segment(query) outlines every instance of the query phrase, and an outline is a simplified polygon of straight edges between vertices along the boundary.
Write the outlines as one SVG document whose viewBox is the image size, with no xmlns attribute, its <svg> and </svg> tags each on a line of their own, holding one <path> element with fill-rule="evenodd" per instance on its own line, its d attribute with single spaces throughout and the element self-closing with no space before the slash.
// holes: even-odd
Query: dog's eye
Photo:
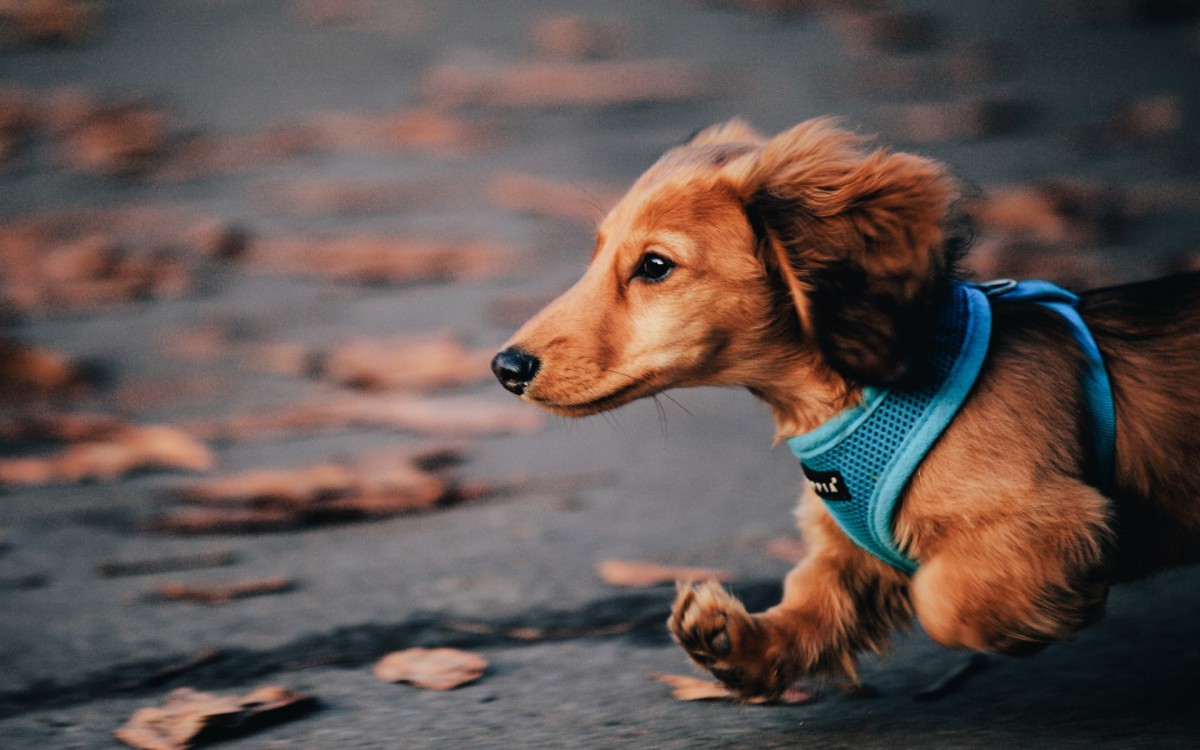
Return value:
<svg viewBox="0 0 1200 750">
<path fill-rule="evenodd" d="M 643 278 L 651 282 L 659 282 L 667 278 L 675 267 L 674 263 L 668 259 L 655 253 L 646 253 L 639 262 L 634 274 L 635 278 Z"/>
</svg>

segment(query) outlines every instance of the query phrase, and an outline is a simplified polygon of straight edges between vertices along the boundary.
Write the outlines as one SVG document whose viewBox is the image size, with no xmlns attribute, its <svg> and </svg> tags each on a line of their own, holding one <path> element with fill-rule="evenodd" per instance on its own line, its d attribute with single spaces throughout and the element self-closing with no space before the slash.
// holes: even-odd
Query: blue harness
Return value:
<svg viewBox="0 0 1200 750">
<path fill-rule="evenodd" d="M 1111 388 L 1098 346 L 1076 309 L 1078 297 L 1048 282 L 1003 280 L 985 284 L 955 283 L 950 299 L 937 320 L 925 352 L 902 383 L 887 389 L 865 388 L 859 401 L 813 431 L 786 439 L 816 494 L 822 498 L 834 519 L 853 541 L 885 562 L 911 574 L 918 564 L 899 549 L 892 534 L 892 522 L 901 496 L 914 471 L 961 407 L 977 378 L 987 353 L 991 329 L 991 304 L 994 299 L 1036 302 L 1058 312 L 1068 323 L 1086 361 L 1081 377 L 1088 406 L 1088 422 L 1096 468 L 1095 485 L 1105 491 L 1111 480 L 1115 442 L 1115 418 Z"/>
</svg>

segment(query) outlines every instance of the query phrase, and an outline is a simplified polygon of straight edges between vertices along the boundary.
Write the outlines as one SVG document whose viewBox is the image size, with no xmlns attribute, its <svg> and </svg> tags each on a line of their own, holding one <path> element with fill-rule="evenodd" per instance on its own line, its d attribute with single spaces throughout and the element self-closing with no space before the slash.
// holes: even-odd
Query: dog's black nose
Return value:
<svg viewBox="0 0 1200 750">
<path fill-rule="evenodd" d="M 515 347 L 511 347 L 498 353 L 491 362 L 492 370 L 502 385 L 508 390 L 515 394 L 519 395 L 523 393 L 538 371 L 540 364 L 538 358 Z"/>
</svg>

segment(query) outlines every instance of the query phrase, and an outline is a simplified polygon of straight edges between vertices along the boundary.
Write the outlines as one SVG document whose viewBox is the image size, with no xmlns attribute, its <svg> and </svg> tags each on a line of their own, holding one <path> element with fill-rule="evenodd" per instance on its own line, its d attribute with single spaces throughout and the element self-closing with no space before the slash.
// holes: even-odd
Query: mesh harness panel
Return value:
<svg viewBox="0 0 1200 750">
<path fill-rule="evenodd" d="M 1045 281 L 1013 282 L 1008 280 L 981 284 L 955 284 L 919 359 L 901 384 L 887 389 L 865 388 L 859 403 L 847 409 L 813 431 L 786 439 L 790 449 L 800 462 L 805 474 L 839 526 L 861 547 L 898 569 L 913 573 L 918 563 L 897 547 L 891 528 L 900 498 L 913 473 L 969 395 L 986 356 L 991 330 L 991 301 L 996 299 L 1037 302 L 1055 310 L 1067 320 L 1084 356 L 1085 366 L 1081 376 L 1089 406 L 1089 424 L 1098 474 L 1096 485 L 1104 489 L 1110 480 L 1115 432 L 1111 388 L 1095 341 L 1075 309 L 1079 298 Z"/>
</svg>

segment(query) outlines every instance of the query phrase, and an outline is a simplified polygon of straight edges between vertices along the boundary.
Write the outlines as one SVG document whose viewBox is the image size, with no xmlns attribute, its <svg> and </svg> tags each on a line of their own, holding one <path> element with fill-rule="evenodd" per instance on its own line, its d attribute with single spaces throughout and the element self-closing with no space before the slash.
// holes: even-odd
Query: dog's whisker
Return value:
<svg viewBox="0 0 1200 750">
<path fill-rule="evenodd" d="M 650 396 L 656 408 L 661 433 L 664 440 L 668 439 L 669 435 L 667 427 L 667 416 L 664 408 L 658 397 L 659 394 L 655 393 Z"/>
</svg>

